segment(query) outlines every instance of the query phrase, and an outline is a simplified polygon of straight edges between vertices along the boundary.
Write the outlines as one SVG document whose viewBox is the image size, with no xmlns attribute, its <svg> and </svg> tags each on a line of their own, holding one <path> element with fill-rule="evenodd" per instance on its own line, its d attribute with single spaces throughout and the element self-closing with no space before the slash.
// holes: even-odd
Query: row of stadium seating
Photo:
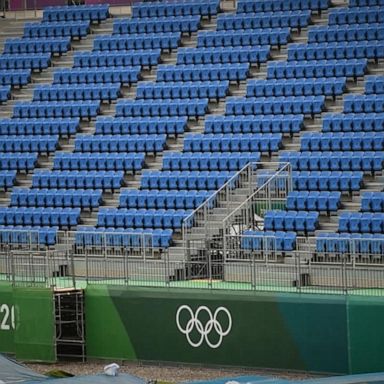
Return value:
<svg viewBox="0 0 384 384">
<path fill-rule="evenodd" d="M 324 171 L 352 171 L 381 172 L 383 168 L 384 156 L 384 152 L 371 152 L 367 151 L 363 152 L 335 152 L 325 152 L 285 152 L 280 155 L 280 162 L 289 162 L 291 165 L 293 170 L 308 171 L 313 171 L 317 170 Z"/>
<path fill-rule="evenodd" d="M 325 132 L 384 132 L 384 113 L 360 113 L 358 114 L 328 114 L 324 115 L 323 120 L 322 131 Z"/>
<path fill-rule="evenodd" d="M 102 200 L 102 190 L 82 190 L 78 189 L 76 190 L 66 189 L 62 190 L 54 189 L 23 189 L 19 188 L 12 191 L 10 206 L 19 207 L 43 207 L 50 208 L 48 207 L 59 208 L 98 208 Z"/>
<path fill-rule="evenodd" d="M 268 231 L 283 231 L 304 232 L 305 234 L 314 233 L 319 225 L 319 212 L 291 211 L 277 211 L 267 211 L 264 216 L 264 229 Z"/>
<path fill-rule="evenodd" d="M 135 50 L 156 49 L 169 50 L 176 49 L 180 43 L 180 31 L 175 33 L 158 33 L 142 35 L 140 34 L 124 36 L 109 35 L 97 36 L 94 40 L 93 51 L 104 51 Z"/>
<path fill-rule="evenodd" d="M 138 81 L 141 67 L 136 66 L 134 67 L 103 67 L 93 68 L 71 69 L 60 69 L 55 71 L 54 74 L 53 84 L 83 84 L 102 83 L 106 84 L 113 83 L 118 83 L 130 85 Z"/>
<path fill-rule="evenodd" d="M 108 18 L 109 16 L 109 5 L 105 4 L 99 4 L 90 6 L 84 5 L 73 7 L 74 6 L 48 7 L 45 8 L 43 14 L 43 22 L 67 21 L 88 20 L 92 21 L 99 22 Z"/>
<path fill-rule="evenodd" d="M 362 7 L 360 8 L 342 8 L 334 9 L 330 10 L 329 14 L 328 23 L 330 25 L 359 24 L 384 23 L 384 15 L 381 8 L 377 7 Z"/>
<path fill-rule="evenodd" d="M 28 172 L 34 169 L 37 163 L 37 154 L 27 153 L 11 153 L 13 154 L 5 153 L 0 153 L 0 170 L 12 170 Z"/>
<path fill-rule="evenodd" d="M 145 118 L 99 117 L 96 120 L 96 127 L 95 134 L 97 135 L 106 134 L 104 135 L 113 134 L 157 134 L 178 135 L 183 134 L 187 126 L 187 117 L 163 117 Z"/>
<path fill-rule="evenodd" d="M 227 80 L 239 82 L 247 78 L 249 71 L 249 64 L 210 64 L 208 65 L 159 65 L 157 69 L 157 81 L 162 82 L 178 82 L 201 81 L 216 81 Z"/>
<path fill-rule="evenodd" d="M 200 48 L 179 48 L 177 52 L 177 64 L 191 65 L 206 64 L 218 64 L 257 63 L 258 65 L 267 61 L 270 56 L 270 46 L 250 46 L 248 47 L 238 47 Z"/>
<path fill-rule="evenodd" d="M 114 83 L 110 84 L 106 83 L 107 84 L 87 84 L 87 86 L 75 84 L 53 85 L 37 86 L 34 88 L 33 101 L 72 101 L 76 100 L 80 101 L 103 100 L 111 101 L 116 99 L 121 96 L 120 87 L 120 83 Z"/>
<path fill-rule="evenodd" d="M 75 134 L 79 126 L 80 118 L 64 119 L 57 118 L 53 119 L 0 119 L 0 135 L 56 135 L 69 136 Z"/>
<path fill-rule="evenodd" d="M 309 192 L 307 191 L 293 191 L 289 192 L 286 203 L 286 209 L 294 211 L 311 211 L 332 212 L 336 212 L 340 208 L 341 204 L 341 192 L 336 192 L 320 191 L 322 192 L 314 191 Z"/>
<path fill-rule="evenodd" d="M 21 87 L 27 84 L 31 81 L 31 71 L 32 70 L 29 69 L 25 70 L 1 70 L 0 73 L 0 85 L 3 86 L 8 86 L 8 85 Z"/>
<path fill-rule="evenodd" d="M 58 136 L 22 136 L 16 135 L 14 136 L 7 136 L 0 138 L 0 152 L 11 153 L 16 152 L 49 153 L 55 152 L 58 146 Z"/>
<path fill-rule="evenodd" d="M 177 83 L 169 82 L 140 82 L 137 87 L 136 99 L 176 99 L 191 98 L 189 99 L 199 98 L 216 99 L 225 98 L 229 90 L 229 81 L 213 81 L 211 82 L 175 82 Z"/>
<path fill-rule="evenodd" d="M 24 28 L 24 38 L 44 38 L 67 37 L 74 37 L 79 38 L 86 37 L 90 30 L 90 21 L 77 21 L 75 22 L 61 22 L 39 23 L 25 23 Z"/>
<path fill-rule="evenodd" d="M 79 221 L 81 210 L 78 208 L 46 208 L 12 207 L 8 208 L 0 207 L 0 225 L 11 226 L 43 226 L 65 228 L 75 227 Z"/>
<path fill-rule="evenodd" d="M 384 212 L 384 192 L 366 192 L 362 194 L 361 205 L 361 211 L 372 212 Z"/>
<path fill-rule="evenodd" d="M 9 189 L 13 186 L 16 180 L 16 171 L 12 171 L 2 170 L 0 172 L 0 189 L 3 190 L 7 191 Z"/>
<path fill-rule="evenodd" d="M 367 76 L 365 79 L 365 93 L 368 94 L 384 94 L 384 76 Z"/>
<path fill-rule="evenodd" d="M 237 1 L 237 13 L 251 13 L 268 12 L 285 11 L 304 10 L 308 9 L 316 11 L 324 10 L 328 8 L 330 4 L 329 0 L 268 0 L 264 1 L 242 0 Z"/>
<path fill-rule="evenodd" d="M 270 251 L 287 252 L 294 250 L 296 246 L 296 232 L 270 231 L 265 231 L 247 230 L 242 233 L 241 242 L 241 248 L 247 251 L 262 251 L 266 252 Z"/>
<path fill-rule="evenodd" d="M 189 210 L 198 208 L 204 201 L 212 195 L 212 193 L 207 191 L 158 191 L 136 190 L 122 189 L 119 200 L 119 207 L 122 208 L 149 209 L 184 209 Z M 215 202 L 212 198 L 212 204 Z"/>
<path fill-rule="evenodd" d="M 225 111 L 226 115 L 258 115 L 263 114 L 270 115 L 293 114 L 300 114 L 309 115 L 320 114 L 323 110 L 325 106 L 325 96 L 277 96 L 275 97 L 232 97 L 227 99 Z"/>
<path fill-rule="evenodd" d="M 66 118 L 79 117 L 82 119 L 90 119 L 98 115 L 100 111 L 100 101 L 61 101 L 57 102 L 51 101 L 53 102 L 19 102 L 15 104 L 13 111 L 13 117 L 18 118 Z"/>
<path fill-rule="evenodd" d="M 123 184 L 124 172 L 93 171 L 89 172 L 85 171 L 39 171 L 33 173 L 32 180 L 32 188 L 43 189 L 88 189 L 115 190 L 120 188 Z"/>
<path fill-rule="evenodd" d="M 373 59 L 377 60 L 384 58 L 384 41 L 354 41 L 356 42 L 326 43 L 300 44 L 290 44 L 288 47 L 288 61 L 309 61 L 324 60 L 367 59 Z"/>
<path fill-rule="evenodd" d="M 230 135 L 214 134 L 186 134 L 184 140 L 184 151 L 187 152 L 271 152 L 278 151 L 282 144 L 282 134 L 234 134 Z"/>
<path fill-rule="evenodd" d="M 156 49 L 152 50 L 123 51 L 93 52 L 82 51 L 74 53 L 74 63 L 73 68 L 103 67 L 109 67 L 146 66 L 151 67 L 157 65 L 159 61 L 161 53 L 161 49 Z"/>
<path fill-rule="evenodd" d="M 139 135 L 96 135 L 92 136 L 88 135 L 76 135 L 74 152 L 107 152 L 111 153 L 128 152 L 137 152 L 154 153 L 163 151 L 166 144 L 166 135 L 152 135 L 143 134 Z"/>
<path fill-rule="evenodd" d="M 384 213 L 366 213 L 352 212 L 348 213 L 344 212 L 339 215 L 339 232 L 360 233 L 376 233 L 380 234 L 384 233 Z"/>
<path fill-rule="evenodd" d="M 170 152 L 163 155 L 163 170 L 168 171 L 236 171 L 243 168 L 250 162 L 260 162 L 260 153 L 256 152 L 243 152 L 237 153 L 233 152 L 227 153 L 190 153 Z"/>
<path fill-rule="evenodd" d="M 204 171 L 200 172 L 196 171 L 148 171 L 143 171 L 141 179 L 141 189 L 152 190 L 191 190 L 216 191 L 235 174 L 232 172 L 212 172 Z"/>
<path fill-rule="evenodd" d="M 301 136 L 301 150 L 304 151 L 384 151 L 384 133 L 359 132 L 347 133 L 321 133 L 315 132 L 313 133 L 303 133 Z"/>
<path fill-rule="evenodd" d="M 0 70 L 30 69 L 35 69 L 40 71 L 49 67 L 51 63 L 51 54 L 38 54 L 20 55 L 2 54 L 0 57 Z"/>
<path fill-rule="evenodd" d="M 157 100 L 129 100 L 126 99 L 117 101 L 115 117 L 148 117 L 179 116 L 186 116 L 198 118 L 206 114 L 208 107 L 208 99 L 173 99 L 165 100 L 167 99 Z"/>
<path fill-rule="evenodd" d="M 141 228 L 164 229 L 181 229 L 183 222 L 183 220 L 189 216 L 192 212 L 191 210 L 185 210 L 163 209 L 156 210 L 150 209 L 149 210 L 141 209 L 137 210 L 133 209 L 100 208 L 98 215 L 97 222 L 97 227 L 128 228 Z M 0 217 L 0 224 L 1 222 L 1 215 Z"/>
<path fill-rule="evenodd" d="M 217 0 L 208 0 L 204 1 L 200 0 L 189 1 L 178 3 L 167 2 L 154 4 L 146 4 L 142 3 L 132 5 L 132 18 L 170 17 L 175 16 L 184 16 L 195 15 L 212 17 L 212 16 L 217 14 L 220 8 L 220 2 Z"/>
<path fill-rule="evenodd" d="M 344 100 L 344 113 L 382 113 L 384 110 L 384 95 L 367 95 L 345 95 Z"/>
<path fill-rule="evenodd" d="M 28 53 L 35 54 L 43 53 L 62 54 L 67 52 L 70 48 L 70 37 L 64 38 L 47 38 L 40 40 L 40 41 L 34 38 L 29 39 L 25 38 L 7 39 L 4 44 L 4 54 L 24 54 Z"/>
<path fill-rule="evenodd" d="M 127 228 L 123 229 L 107 228 L 78 227 L 75 237 L 75 244 L 77 249 L 90 247 L 92 248 L 105 246 L 131 248 L 139 249 L 143 247 L 150 248 L 167 248 L 170 246 L 172 239 L 172 229 L 149 229 Z"/>
<path fill-rule="evenodd" d="M 217 31 L 226 30 L 240 30 L 247 29 L 270 28 L 282 28 L 286 27 L 299 29 L 307 27 L 311 20 L 311 10 L 301 10 L 299 11 L 267 12 L 262 12 L 255 14 L 242 15 L 238 14 L 234 15 L 230 14 L 220 14 L 217 18 Z"/>
<path fill-rule="evenodd" d="M 118 171 L 133 172 L 133 173 L 142 169 L 144 165 L 145 154 L 143 153 L 124 154 L 112 153 L 57 153 L 54 159 L 53 169 L 63 171 L 70 170 L 105 171 Z"/>
<path fill-rule="evenodd" d="M 349 7 L 355 7 L 380 6 L 384 6 L 384 0 L 350 0 L 349 3 Z"/>
<path fill-rule="evenodd" d="M 138 19 L 116 19 L 113 24 L 113 34 L 143 34 L 158 33 L 181 32 L 191 33 L 198 31 L 200 24 L 200 15 L 195 16 L 173 17 L 148 18 Z"/>
<path fill-rule="evenodd" d="M 51 246 L 56 244 L 57 228 L 48 227 L 30 226 L 14 226 L 9 225 L 5 226 L 0 226 L 0 241 L 4 244 L 35 244 L 47 246 Z"/>
<path fill-rule="evenodd" d="M 249 97 L 284 96 L 311 96 L 313 95 L 318 96 L 322 95 L 335 97 L 342 94 L 346 88 L 346 78 L 339 77 L 337 78 L 325 78 L 299 79 L 283 80 L 279 79 L 267 80 L 248 80 L 247 85 L 246 96 Z"/>
</svg>

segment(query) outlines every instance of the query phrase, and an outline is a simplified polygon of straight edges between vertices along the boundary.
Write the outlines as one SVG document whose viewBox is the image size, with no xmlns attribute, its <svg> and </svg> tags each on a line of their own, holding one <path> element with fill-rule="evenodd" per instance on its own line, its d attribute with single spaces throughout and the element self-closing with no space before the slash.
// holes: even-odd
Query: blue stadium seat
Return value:
<svg viewBox="0 0 384 384">
<path fill-rule="evenodd" d="M 35 54 L 48 53 L 55 54 L 55 53 L 60 55 L 67 52 L 70 48 L 70 37 L 64 38 L 50 38 L 38 40 L 33 38 L 31 39 L 24 38 L 8 39 L 5 41 L 4 48 L 4 54 Z"/>
<path fill-rule="evenodd" d="M 45 38 L 68 37 L 75 37 L 80 39 L 87 36 L 90 31 L 90 21 L 77 21 L 75 22 L 62 22 L 40 23 L 25 23 L 24 28 L 24 38 Z"/>
<path fill-rule="evenodd" d="M 72 21 L 85 20 L 89 20 L 93 22 L 99 22 L 109 17 L 109 5 L 105 4 L 98 4 L 96 5 L 89 5 L 63 6 L 45 7 L 43 14 L 43 21 L 46 22 Z"/>
<path fill-rule="evenodd" d="M 260 231 L 248 230 L 244 231 L 241 237 L 241 248 L 242 248 L 248 251 L 261 251 L 266 252 L 271 251 L 284 252 L 288 252 L 293 251 L 296 247 L 296 232 L 270 231 Z"/>
<path fill-rule="evenodd" d="M 384 113 L 359 113 L 357 114 L 326 114 L 323 119 L 323 124 L 322 131 L 325 132 L 384 132 Z"/>
</svg>

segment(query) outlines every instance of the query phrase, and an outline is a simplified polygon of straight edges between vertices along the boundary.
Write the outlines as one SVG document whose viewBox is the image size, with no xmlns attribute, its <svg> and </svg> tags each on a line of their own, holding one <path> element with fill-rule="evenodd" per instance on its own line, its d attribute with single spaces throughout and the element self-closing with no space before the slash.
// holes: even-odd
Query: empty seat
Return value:
<svg viewBox="0 0 384 384">
<path fill-rule="evenodd" d="M 0 152 L 13 153 L 17 152 L 19 153 L 23 152 L 40 153 L 50 153 L 54 152 L 57 148 L 58 144 L 58 136 L 17 136 L 0 136 Z"/>
<path fill-rule="evenodd" d="M 29 53 L 33 54 L 46 53 L 58 54 L 60 55 L 67 52 L 70 48 L 70 40 L 69 36 L 64 38 L 48 38 L 39 40 L 34 38 L 30 39 L 25 38 L 9 39 L 6 40 L 4 46 L 4 54 L 25 54 Z"/>
<path fill-rule="evenodd" d="M 29 244 L 36 244 L 40 246 L 51 246 L 56 244 L 57 240 L 57 234 L 58 228 L 47 227 L 33 226 L 16 226 L 9 225 L 5 226 L 0 226 L 0 239 L 2 243 L 13 244 Z"/>
<path fill-rule="evenodd" d="M 357 114 L 326 114 L 323 118 L 323 122 L 322 131 L 325 132 L 384 132 L 384 113 L 359 113 Z"/>
<path fill-rule="evenodd" d="M 384 94 L 382 95 L 346 95 L 344 99 L 344 113 L 384 113 Z"/>
<path fill-rule="evenodd" d="M 11 87 L 9 85 L 7 86 L 1 86 L 0 89 L 0 102 L 6 102 L 11 96 L 11 91 L 10 93 Z"/>
<path fill-rule="evenodd" d="M 315 191 L 294 191 L 289 193 L 287 198 L 286 207 L 289 210 L 316 211 L 323 212 L 336 212 L 340 206 L 341 192 Z"/>
<path fill-rule="evenodd" d="M 360 233 L 373 233 L 384 234 L 384 213 L 368 213 L 346 212 L 342 212 L 339 217 L 339 232 Z"/>
<path fill-rule="evenodd" d="M 243 232 L 241 236 L 241 248 L 247 251 L 254 251 L 271 252 L 275 251 L 280 252 L 286 252 L 293 251 L 296 247 L 296 232 L 270 231 L 264 231 L 248 230 Z"/>
<path fill-rule="evenodd" d="M 51 53 L 42 53 L 40 54 L 17 55 L 7 54 L 2 54 L 0 57 L 0 70 L 6 70 L 27 69 L 38 70 L 40 71 L 47 68 L 51 63 Z"/>
<path fill-rule="evenodd" d="M 384 192 L 365 192 L 362 194 L 361 205 L 361 211 L 366 212 L 384 212 Z"/>
<path fill-rule="evenodd" d="M 12 170 L 28 172 L 34 169 L 37 163 L 37 153 L 14 153 L 10 154 L 8 153 L 0 153 L 0 170 Z"/>
<path fill-rule="evenodd" d="M 66 37 L 68 36 L 72 38 L 74 37 L 79 38 L 86 37 L 90 30 L 90 25 L 89 21 L 78 21 L 74 22 L 70 22 L 34 23 L 25 23 L 24 28 L 24 38 L 45 38 Z"/>
<path fill-rule="evenodd" d="M 16 180 L 16 171 L 12 170 L 14 171 L 0 171 L 0 189 L 6 191 L 11 188 L 14 184 Z"/>
<path fill-rule="evenodd" d="M 98 4 L 96 5 L 91 5 L 61 6 L 45 7 L 43 14 L 43 21 L 50 22 L 65 21 L 88 20 L 95 22 L 99 22 L 109 17 L 109 4 Z"/>
<path fill-rule="evenodd" d="M 309 233 L 313 233 L 317 229 L 319 224 L 318 220 L 319 216 L 318 212 L 286 211 L 266 211 L 264 218 L 264 229 L 274 231 L 288 231 Z"/>
<path fill-rule="evenodd" d="M 365 93 L 368 94 L 384 94 L 384 76 L 369 76 L 366 78 L 365 87 Z"/>
<path fill-rule="evenodd" d="M 21 87 L 28 84 L 31 80 L 31 71 L 30 69 L 26 69 L 24 70 L 12 70 L 8 71 L 2 70 L 0 72 L 0 85 L 3 86 L 7 86 L 9 85 L 15 87 L 15 86 L 20 87 Z"/>
</svg>

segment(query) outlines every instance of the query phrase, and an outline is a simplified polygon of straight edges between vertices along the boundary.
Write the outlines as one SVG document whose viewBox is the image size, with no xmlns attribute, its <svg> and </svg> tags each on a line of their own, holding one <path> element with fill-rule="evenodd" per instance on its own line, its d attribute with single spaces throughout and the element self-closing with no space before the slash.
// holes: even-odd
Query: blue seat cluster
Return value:
<svg viewBox="0 0 384 384">
<path fill-rule="evenodd" d="M 376 233 L 380 234 L 384 233 L 384 213 L 361 213 L 352 212 L 348 213 L 341 213 L 339 217 L 339 232 L 360 233 Z"/>
<path fill-rule="evenodd" d="M 75 52 L 74 57 L 74 68 L 103 67 L 109 67 L 146 66 L 151 67 L 157 65 L 160 59 L 161 49 L 155 49 L 153 50 L 121 51 L 95 52 Z"/>
<path fill-rule="evenodd" d="M 183 134 L 187 126 L 187 117 L 177 117 L 131 118 L 98 117 L 96 121 L 96 134 L 104 134 L 106 135 L 111 134 L 116 135 L 123 134 L 161 134 L 174 135 Z"/>
<path fill-rule="evenodd" d="M 12 226 L 9 225 L 5 226 L 0 226 L 0 241 L 5 244 L 35 244 L 47 246 L 51 246 L 56 244 L 57 228 L 44 227 L 32 226 Z"/>
<path fill-rule="evenodd" d="M 308 43 L 336 42 L 341 41 L 359 41 L 380 40 L 384 40 L 384 26 L 380 24 L 358 24 L 360 25 L 329 26 L 311 27 L 308 32 Z"/>
<path fill-rule="evenodd" d="M 100 208 L 98 216 L 97 225 L 98 227 L 127 228 L 142 228 L 165 229 L 181 229 L 184 219 L 190 215 L 192 211 L 188 210 L 161 209 L 157 210 L 151 209 L 148 210 L 144 209 L 135 210 L 137 209 L 109 208 Z"/>
<path fill-rule="evenodd" d="M 278 151 L 282 143 L 282 134 L 270 134 L 227 134 L 226 135 L 220 134 L 187 134 L 184 139 L 184 151 L 187 152 L 271 152 Z"/>
<path fill-rule="evenodd" d="M 152 4 L 139 3 L 132 6 L 132 14 L 133 18 L 142 18 L 182 16 L 198 15 L 212 17 L 210 16 L 216 15 L 220 8 L 220 2 L 217 0 L 193 0 L 195 1 L 188 0 L 190 1 L 174 2 L 176 3 L 168 2 Z"/>
<path fill-rule="evenodd" d="M 106 4 L 100 4 L 96 5 L 85 5 L 53 7 L 45 7 L 43 14 L 43 22 L 68 21 L 88 20 L 92 21 L 99 22 L 108 18 L 109 16 L 109 6 Z"/>
<path fill-rule="evenodd" d="M 384 253 L 384 235 L 376 234 L 360 234 L 354 233 L 350 234 L 346 233 L 320 233 L 316 238 L 316 253 L 323 253 L 332 255 L 339 254 L 372 254 L 382 256 Z"/>
<path fill-rule="evenodd" d="M 382 113 L 384 110 L 384 95 L 346 95 L 344 99 L 344 113 Z"/>
<path fill-rule="evenodd" d="M 288 61 L 304 60 L 308 61 L 321 60 L 333 60 L 337 59 L 342 60 L 349 59 L 347 60 L 356 59 L 373 59 L 377 60 L 384 57 L 384 41 L 356 41 L 352 42 L 339 42 L 323 43 L 301 44 L 290 44 L 288 47 Z"/>
<path fill-rule="evenodd" d="M 0 70 L 30 69 L 42 70 L 48 68 L 51 63 L 51 54 L 49 53 L 47 54 L 38 54 L 20 55 L 2 54 L 0 57 Z"/>
<path fill-rule="evenodd" d="M 290 231 L 297 232 L 312 233 L 318 228 L 319 222 L 318 223 L 319 216 L 319 212 L 285 211 L 279 211 L 266 211 L 264 218 L 264 230 L 279 231 Z"/>
<path fill-rule="evenodd" d="M 290 28 L 258 28 L 260 29 L 222 31 L 199 32 L 197 42 L 197 48 L 224 47 L 249 46 L 267 45 L 278 46 L 285 45 L 289 42 L 290 36 Z"/>
<path fill-rule="evenodd" d="M 143 117 L 184 116 L 199 117 L 204 116 L 207 111 L 208 105 L 208 99 L 163 99 L 161 100 L 118 100 L 116 107 L 116 117 Z"/>
<path fill-rule="evenodd" d="M 0 135 L 58 135 L 69 136 L 75 134 L 79 126 L 80 118 L 64 119 L 58 118 L 54 119 L 0 119 Z"/>
<path fill-rule="evenodd" d="M 205 133 L 213 133 L 217 134 L 221 133 L 225 134 L 252 133 L 287 133 L 291 134 L 300 132 L 303 126 L 303 115 L 276 115 L 242 116 L 216 116 L 208 115 L 205 120 Z"/>
<path fill-rule="evenodd" d="M 10 136 L 0 137 L 0 152 L 12 153 L 16 152 L 21 153 L 21 152 L 44 153 L 49 153 L 53 152 L 57 149 L 58 145 L 58 136 L 21 136 L 17 135 L 15 136 Z"/>
<path fill-rule="evenodd" d="M 225 98 L 229 89 L 229 80 L 225 81 L 199 82 L 175 82 L 177 83 L 169 82 L 142 82 L 138 84 L 136 96 L 137 99 L 185 99 L 183 98 L 194 99 L 199 98 L 216 99 Z"/>
<path fill-rule="evenodd" d="M 293 191 L 288 194 L 286 205 L 287 210 L 308 211 L 315 211 L 330 212 L 334 212 L 338 210 L 340 206 L 341 192 L 315 191 Z"/>
<path fill-rule="evenodd" d="M 33 101 L 72 101 L 76 100 L 80 101 L 101 100 L 111 101 L 116 99 L 121 96 L 120 87 L 120 83 L 114 83 L 110 84 L 89 84 L 85 87 L 84 85 L 74 85 L 70 84 L 45 86 L 37 86 L 34 88 Z"/>
<path fill-rule="evenodd" d="M 133 19 L 115 19 L 113 26 L 113 34 L 141 34 L 158 33 L 181 32 L 191 33 L 197 31 L 200 25 L 200 15 L 195 15 L 193 16 L 186 16 L 182 17 L 178 16 L 174 17 L 169 17 Z"/>
<path fill-rule="evenodd" d="M 0 73 L 0 85 L 2 86 L 6 86 L 8 85 L 21 87 L 27 84 L 31 81 L 31 72 L 30 68 L 25 70 L 1 70 Z"/>
<path fill-rule="evenodd" d="M 34 173 L 32 177 L 32 188 L 47 189 L 91 189 L 114 190 L 119 189 L 123 184 L 124 172 L 116 172 L 94 171 L 90 172 L 84 171 L 40 171 Z"/>
<path fill-rule="evenodd" d="M 100 110 L 100 101 L 62 101 L 58 102 L 19 102 L 14 106 L 13 113 L 13 118 L 66 118 L 79 117 L 83 119 L 90 119 L 98 114 Z"/>
<path fill-rule="evenodd" d="M 218 81 L 225 80 L 236 81 L 238 82 L 247 78 L 249 71 L 249 64 L 210 64 L 208 65 L 159 65 L 157 71 L 157 81 L 163 82 L 164 81 L 181 82 L 192 81 Z"/>
<path fill-rule="evenodd" d="M 1 170 L 0 173 L 0 189 L 6 191 L 13 186 L 16 180 L 16 171 L 5 171 Z"/>
<path fill-rule="evenodd" d="M 380 6 L 384 6 L 384 1 L 382 0 L 350 0 L 349 5 L 351 7 L 365 7 Z"/>
<path fill-rule="evenodd" d="M 195 209 L 201 205 L 205 200 L 211 196 L 211 192 L 205 191 L 161 191 L 139 190 L 131 190 L 127 189 L 121 191 L 119 203 L 119 208 L 150 209 L 183 209 L 188 210 Z"/>
<path fill-rule="evenodd" d="M 384 113 L 359 113 L 357 114 L 324 114 L 323 121 L 322 130 L 324 132 L 384 132 Z"/>
<path fill-rule="evenodd" d="M 37 153 L 11 153 L 13 154 L 5 153 L 0 153 L 0 170 L 8 170 L 25 171 L 27 172 L 33 170 L 37 164 Z"/>
<path fill-rule="evenodd" d="M 11 196 L 11 201 L 10 205 L 16 207 L 35 207 L 58 208 L 96 208 L 100 205 L 102 198 L 102 190 L 60 189 L 19 189 L 14 189 Z"/>
<path fill-rule="evenodd" d="M 251 13 L 283 11 L 305 10 L 308 9 L 317 11 L 324 10 L 328 8 L 330 4 L 328 0 L 269 0 L 265 1 L 255 0 L 240 0 L 237 4 L 237 13 Z"/>
<path fill-rule="evenodd" d="M 293 251 L 296 247 L 296 232 L 270 231 L 264 231 L 248 230 L 244 231 L 241 237 L 241 248 L 250 251 L 262 251 L 266 252 L 271 251 L 286 252 Z"/>
<path fill-rule="evenodd" d="M 361 205 L 361 211 L 366 212 L 384 212 L 384 192 L 365 192 L 362 194 Z"/>
<path fill-rule="evenodd" d="M 142 50 L 151 49 L 156 49 L 169 50 L 176 49 L 180 43 L 180 32 L 176 32 L 172 33 L 158 33 L 141 35 L 141 34 L 122 36 L 113 35 L 113 36 L 108 35 L 102 36 L 95 37 L 93 50 L 96 51 Z"/>
<path fill-rule="evenodd" d="M 28 226 L 70 228 L 75 226 L 78 224 L 81 210 L 78 208 L 44 208 L 14 207 L 6 208 L 0 207 L 0 225 L 9 226 Z"/>
<path fill-rule="evenodd" d="M 381 8 L 369 7 L 366 8 L 362 7 L 360 8 L 342 8 L 334 9 L 330 10 L 328 24 L 331 25 L 355 24 L 376 23 L 384 23 L 384 15 Z"/>
<path fill-rule="evenodd" d="M 167 248 L 171 245 L 172 239 L 172 229 L 148 229 L 128 228 L 123 231 L 118 228 L 106 228 L 78 227 L 75 237 L 75 244 L 77 248 L 98 247 L 106 247 L 141 248 L 145 246 L 147 248 Z"/>
<path fill-rule="evenodd" d="M 141 68 L 136 66 L 134 67 L 100 67 L 96 69 L 91 68 L 83 69 L 62 69 L 54 71 L 54 84 L 80 84 L 103 83 L 118 83 L 130 85 L 137 82 Z"/>
<path fill-rule="evenodd" d="M 217 30 L 238 30 L 247 29 L 270 28 L 283 28 L 285 27 L 301 29 L 307 26 L 311 20 L 311 11 L 309 10 L 289 11 L 265 12 L 258 12 L 257 14 L 241 15 L 240 14 L 234 15 L 219 15 L 217 19 Z"/>
<path fill-rule="evenodd" d="M 1 86 L 0 89 L 0 102 L 6 102 L 11 96 L 11 88 L 8 84 L 8 86 Z"/>
<path fill-rule="evenodd" d="M 271 79 L 273 80 L 251 80 L 247 82 L 247 97 L 285 96 L 320 96 L 322 95 L 335 97 L 342 94 L 345 90 L 346 86 L 346 78 L 318 78 L 291 80 Z"/>
<path fill-rule="evenodd" d="M 214 191 L 218 189 L 233 176 L 233 172 L 219 172 L 215 171 L 213 172 L 205 171 L 201 172 L 197 171 L 143 171 L 141 179 L 141 189 L 170 190 L 188 190 L 192 191 L 197 190 L 207 190 Z"/>
<path fill-rule="evenodd" d="M 259 64 L 267 61 L 270 56 L 270 46 L 249 46 L 247 47 L 229 47 L 207 48 L 182 48 L 178 49 L 177 58 L 177 64 L 191 65 L 206 64 L 216 64 L 255 63 Z"/>
<path fill-rule="evenodd" d="M 298 172 L 294 171 L 292 174 L 293 189 L 300 191 L 359 191 L 363 184 L 363 172 L 349 171 L 306 171 Z"/>
<path fill-rule="evenodd" d="M 238 97 L 233 97 L 228 99 L 226 105 L 226 115 L 270 115 L 293 114 L 313 115 L 321 113 L 325 106 L 325 96 L 274 96 L 272 97 L 248 97 L 244 98 Z"/>
<path fill-rule="evenodd" d="M 86 37 L 90 30 L 90 21 L 75 21 L 73 22 L 62 22 L 40 23 L 26 23 L 24 27 L 24 38 L 42 38 L 69 37 L 74 37 L 79 38 Z"/>
<path fill-rule="evenodd" d="M 384 151 L 384 133 L 361 132 L 343 133 L 319 133 L 315 132 L 313 133 L 303 133 L 301 137 L 301 150 L 304 151 Z"/>
<path fill-rule="evenodd" d="M 144 153 L 125 154 L 111 153 L 57 153 L 54 159 L 53 169 L 62 171 L 69 170 L 106 171 L 118 171 L 135 172 L 141 170 L 144 165 L 144 160 L 145 156 Z"/>
<path fill-rule="evenodd" d="M 4 46 L 4 54 L 28 54 L 51 53 L 62 54 L 67 52 L 70 48 L 70 37 L 65 37 L 63 38 L 46 38 L 41 40 L 37 40 L 34 38 L 30 39 L 26 38 L 6 39 Z"/>
<path fill-rule="evenodd" d="M 188 153 L 170 152 L 163 155 L 163 170 L 176 171 L 236 171 L 241 169 L 246 166 L 250 162 L 256 162 L 260 161 L 260 153 L 256 152 L 224 153 Z"/>
<path fill-rule="evenodd" d="M 367 59 L 354 59 L 352 60 L 328 60 L 306 61 L 277 61 L 269 63 L 267 70 L 267 76 L 269 80 L 275 78 L 278 79 L 306 78 L 321 77 L 349 77 L 354 78 L 364 76 L 367 66 Z"/>
<path fill-rule="evenodd" d="M 365 93 L 368 94 L 384 94 L 384 76 L 368 76 L 366 77 L 365 86 Z"/>
<path fill-rule="evenodd" d="M 292 166 L 293 170 L 308 171 L 320 170 L 323 171 L 360 171 L 373 172 L 377 171 L 381 172 L 383 168 L 384 152 L 347 152 L 286 152 L 280 155 L 280 162 L 290 162 Z"/>
<path fill-rule="evenodd" d="M 143 134 L 139 135 L 96 135 L 92 136 L 88 135 L 77 135 L 75 142 L 75 152 L 107 152 L 111 153 L 128 152 L 139 152 L 154 153 L 163 151 L 166 143 L 166 135 L 152 135 Z"/>
</svg>

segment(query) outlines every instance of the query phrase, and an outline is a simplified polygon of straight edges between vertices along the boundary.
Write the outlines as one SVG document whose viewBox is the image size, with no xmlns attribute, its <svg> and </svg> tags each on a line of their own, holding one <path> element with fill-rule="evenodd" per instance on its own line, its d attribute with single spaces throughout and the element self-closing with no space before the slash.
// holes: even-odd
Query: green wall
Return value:
<svg viewBox="0 0 384 384">
<path fill-rule="evenodd" d="M 54 313 L 53 293 L 50 289 L 25 287 L 13 288 L 10 284 L 2 283 L 0 286 L 0 352 L 13 354 L 18 358 L 25 360 L 42 361 L 51 362 L 56 360 Z"/>
</svg>

